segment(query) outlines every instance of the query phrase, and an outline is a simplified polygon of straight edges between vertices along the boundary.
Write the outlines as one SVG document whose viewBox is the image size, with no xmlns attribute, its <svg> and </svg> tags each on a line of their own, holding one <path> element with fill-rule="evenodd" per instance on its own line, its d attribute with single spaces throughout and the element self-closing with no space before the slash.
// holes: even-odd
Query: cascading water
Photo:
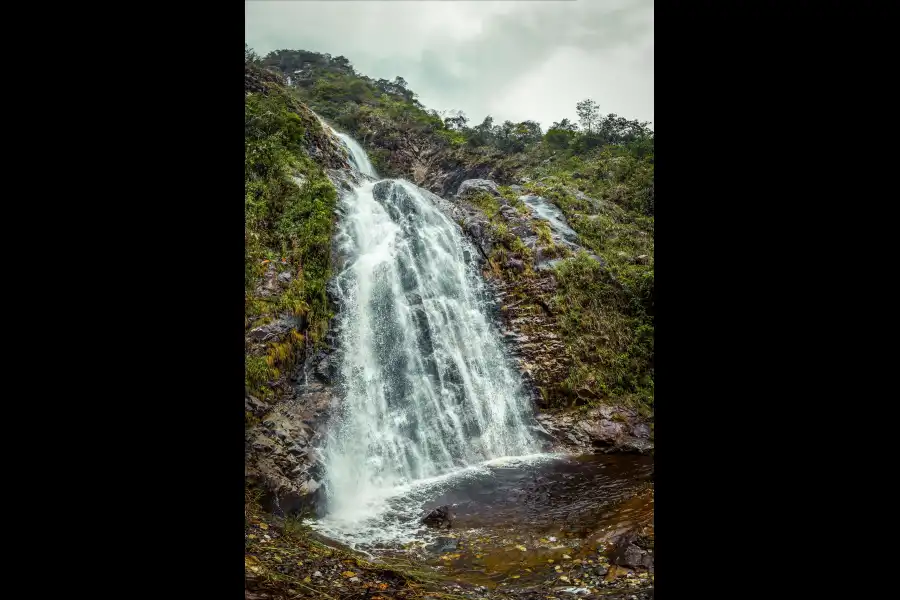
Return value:
<svg viewBox="0 0 900 600">
<path fill-rule="evenodd" d="M 354 166 L 359 172 L 372 177 L 378 177 L 364 149 L 352 138 L 346 134 L 337 132 L 332 130 L 337 137 L 346 145 L 350 153 L 351 161 Z"/>
<path fill-rule="evenodd" d="M 330 534 L 348 541 L 389 537 L 383 518 L 390 500 L 418 486 L 471 470 L 492 459 L 533 454 L 538 446 L 531 431 L 531 405 L 493 327 L 480 275 L 470 258 L 475 252 L 457 225 L 436 207 L 427 193 L 405 180 L 370 180 L 377 176 L 363 149 L 349 136 L 334 132 L 348 147 L 354 166 L 369 178 L 342 198 L 337 242 L 346 262 L 334 285 L 341 302 L 338 330 L 341 353 L 340 376 L 342 407 L 321 449 L 324 462 L 327 515 L 316 525 Z M 404 509 L 390 506 L 397 525 L 416 526 L 415 507 Z"/>
</svg>

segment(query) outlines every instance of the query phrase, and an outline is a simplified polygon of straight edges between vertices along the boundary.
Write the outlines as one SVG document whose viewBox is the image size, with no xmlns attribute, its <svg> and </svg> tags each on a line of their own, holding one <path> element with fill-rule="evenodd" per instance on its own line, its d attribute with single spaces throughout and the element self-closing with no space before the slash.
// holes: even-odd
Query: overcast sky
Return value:
<svg viewBox="0 0 900 600">
<path fill-rule="evenodd" d="M 262 56 L 275 49 L 302 49 L 348 57 L 358 72 L 374 78 L 404 77 L 425 107 L 439 110 L 462 109 L 475 125 L 490 113 L 496 121 L 533 119 L 544 127 L 565 117 L 575 120 L 575 103 L 588 97 L 598 102 L 602 113 L 616 113 L 623 117 L 653 121 L 654 17 L 652 0 L 499 1 L 457 0 L 329 1 L 245 0 L 245 41 Z"/>
</svg>

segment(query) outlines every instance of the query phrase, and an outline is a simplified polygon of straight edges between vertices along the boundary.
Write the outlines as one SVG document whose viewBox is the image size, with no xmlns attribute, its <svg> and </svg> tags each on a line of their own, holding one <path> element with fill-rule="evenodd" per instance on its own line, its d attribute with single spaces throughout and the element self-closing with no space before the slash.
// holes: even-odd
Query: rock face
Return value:
<svg viewBox="0 0 900 600">
<path fill-rule="evenodd" d="M 322 433 L 323 426 L 337 401 L 329 387 L 318 382 L 297 387 L 295 392 L 284 398 L 261 417 L 260 423 L 246 432 L 245 465 L 245 477 L 266 494 L 263 499 L 266 508 L 278 514 L 294 514 L 315 508 L 322 475 L 320 460 L 314 449 Z"/>
<path fill-rule="evenodd" d="M 523 376 L 534 388 L 538 402 L 542 403 L 551 388 L 566 377 L 570 364 L 565 352 L 565 345 L 559 335 L 556 317 L 548 308 L 557 287 L 552 272 L 540 271 L 533 276 L 516 282 L 498 279 L 491 280 L 491 287 L 500 305 L 500 313 L 504 326 L 501 333 L 509 344 L 509 351 L 517 360 Z"/>
<path fill-rule="evenodd" d="M 468 180 L 493 178 L 496 176 L 495 167 L 489 164 L 464 165 L 452 164 L 446 164 L 437 166 L 423 177 L 421 186 L 442 197 L 449 198 L 455 195 L 461 187 L 462 183 Z"/>
<path fill-rule="evenodd" d="M 499 214 L 509 233 L 516 236 L 534 253 L 537 274 L 514 281 L 502 278 L 489 278 L 488 283 L 500 307 L 504 335 L 510 343 L 510 348 L 517 358 L 523 375 L 542 396 L 553 385 L 565 378 L 569 365 L 565 357 L 564 346 L 557 333 L 558 326 L 549 306 L 556 289 L 555 279 L 549 270 L 541 270 L 542 266 L 553 260 L 540 245 L 531 215 L 522 213 L 501 195 L 493 181 L 480 179 L 462 181 L 453 203 L 433 195 L 432 200 L 459 224 L 479 251 L 482 263 L 489 258 L 498 242 L 490 222 L 482 210 L 467 201 L 477 192 L 487 192 L 496 198 L 500 207 Z M 505 267 L 521 273 L 526 267 L 519 259 L 512 259 Z M 573 247 L 567 241 L 556 235 L 554 242 L 566 247 Z"/>
<path fill-rule="evenodd" d="M 560 450 L 593 450 L 605 452 L 625 452 L 650 453 L 655 445 L 649 440 L 650 428 L 632 409 L 601 404 L 594 408 L 582 412 L 560 413 L 542 413 L 536 418 Z"/>
<path fill-rule="evenodd" d="M 293 329 L 302 329 L 304 325 L 300 319 L 290 316 L 284 316 L 269 324 L 253 328 L 248 334 L 248 339 L 254 342 L 266 342 L 284 337 Z"/>
<path fill-rule="evenodd" d="M 267 264 L 261 281 L 257 286 L 255 292 L 257 296 L 264 298 L 269 298 L 282 292 L 289 285 L 290 281 L 293 276 L 290 265 L 272 262 Z"/>
</svg>

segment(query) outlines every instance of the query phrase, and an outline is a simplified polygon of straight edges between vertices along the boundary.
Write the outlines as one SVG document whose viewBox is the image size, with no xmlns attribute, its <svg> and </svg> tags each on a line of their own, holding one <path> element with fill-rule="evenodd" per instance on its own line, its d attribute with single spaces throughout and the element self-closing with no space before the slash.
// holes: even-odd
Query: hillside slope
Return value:
<svg viewBox="0 0 900 600">
<path fill-rule="evenodd" d="M 459 113 L 445 118 L 421 105 L 403 79 L 374 80 L 356 72 L 346 58 L 305 51 L 280 50 L 261 59 L 251 54 L 251 61 L 282 75 L 293 92 L 312 109 L 355 137 L 366 149 L 381 175 L 403 177 L 443 197 L 466 202 L 470 223 L 467 231 L 491 250 L 484 271 L 504 297 L 504 313 L 511 339 L 517 340 L 524 356 L 522 366 L 540 391 L 543 408 L 610 405 L 625 407 L 651 418 L 654 398 L 654 237 L 653 132 L 643 123 L 612 115 L 600 116 L 595 104 L 578 103 L 583 125 L 581 129 L 564 118 L 545 131 L 535 122 L 493 124 L 491 116 L 472 128 Z M 562 222 L 575 232 L 568 245 L 553 239 L 553 221 L 545 221 L 520 199 L 524 196 L 560 208 Z M 464 182 L 475 178 L 492 181 L 464 200 L 456 196 Z M 535 224 L 516 233 L 516 212 L 501 210 L 508 205 Z M 566 255 L 574 257 L 546 268 L 541 259 Z M 539 238 L 537 250 L 529 236 Z"/>
</svg>

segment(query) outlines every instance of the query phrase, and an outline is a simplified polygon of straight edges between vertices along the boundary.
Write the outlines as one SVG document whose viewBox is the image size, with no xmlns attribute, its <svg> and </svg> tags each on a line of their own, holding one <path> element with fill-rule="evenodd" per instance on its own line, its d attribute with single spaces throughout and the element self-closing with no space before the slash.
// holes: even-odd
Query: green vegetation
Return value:
<svg viewBox="0 0 900 600">
<path fill-rule="evenodd" d="M 572 259 L 561 263 L 557 267 L 558 288 L 554 306 L 573 366 L 568 377 L 561 385 L 573 396 L 587 395 L 605 399 L 614 399 L 634 406 L 646 414 L 653 405 L 653 331 L 652 320 L 632 302 L 634 291 L 614 278 L 611 270 L 602 268 L 600 264 L 584 252 Z M 652 270 L 649 283 L 652 289 Z"/>
<path fill-rule="evenodd" d="M 527 191 L 549 199 L 560 207 L 583 246 L 601 258 L 605 267 L 585 253 L 556 267 L 558 286 L 554 306 L 573 367 L 563 386 L 564 395 L 572 399 L 596 398 L 632 406 L 645 415 L 651 414 L 654 400 L 654 268 L 653 264 L 654 208 L 652 139 L 627 137 L 628 126 L 613 115 L 592 122 L 598 134 L 621 142 L 596 145 L 582 141 L 591 134 L 570 131 L 571 148 L 553 150 L 549 161 L 526 171 L 532 182 L 525 185 Z M 549 233 L 538 229 L 540 239 Z"/>
<path fill-rule="evenodd" d="M 299 357 L 306 342 L 314 344 L 323 338 L 331 315 L 325 291 L 330 274 L 330 247 L 337 194 L 322 167 L 311 158 L 308 151 L 312 130 L 322 130 L 318 120 L 282 87 L 269 85 L 264 91 L 247 93 L 245 104 L 245 326 L 260 326 L 278 316 L 291 315 L 297 318 L 303 331 L 296 330 L 246 357 L 246 383 L 251 393 L 263 398 L 272 395 L 267 382 L 279 378 Z M 259 287 L 283 271 L 289 274 L 289 283 L 271 286 L 265 294 Z M 246 69 L 249 77 L 261 75 L 250 50 Z"/>
</svg>

